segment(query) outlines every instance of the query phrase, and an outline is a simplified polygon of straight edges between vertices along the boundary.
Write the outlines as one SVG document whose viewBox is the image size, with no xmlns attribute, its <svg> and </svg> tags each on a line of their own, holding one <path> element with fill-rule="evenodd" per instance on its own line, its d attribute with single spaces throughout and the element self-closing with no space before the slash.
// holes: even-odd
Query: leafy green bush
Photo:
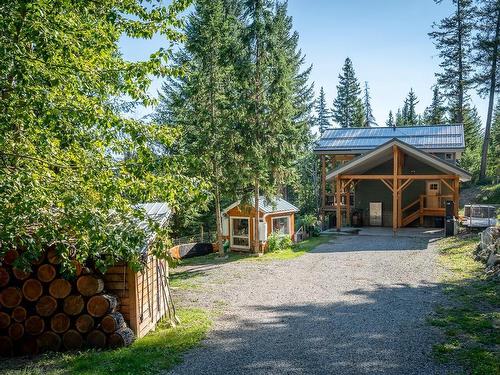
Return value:
<svg viewBox="0 0 500 375">
<path fill-rule="evenodd" d="M 268 241 L 268 250 L 271 252 L 284 250 L 290 247 L 291 247 L 292 243 L 290 236 L 282 234 L 278 232 L 274 232 L 269 236 Z"/>
</svg>

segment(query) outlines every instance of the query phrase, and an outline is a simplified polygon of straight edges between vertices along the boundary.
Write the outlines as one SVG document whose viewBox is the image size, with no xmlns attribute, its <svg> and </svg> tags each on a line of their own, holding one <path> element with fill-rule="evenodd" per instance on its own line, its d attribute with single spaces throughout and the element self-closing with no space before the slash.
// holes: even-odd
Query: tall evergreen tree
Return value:
<svg viewBox="0 0 500 375">
<path fill-rule="evenodd" d="M 434 31 L 428 34 L 434 41 L 436 47 L 439 51 L 439 55 L 442 59 L 440 66 L 443 70 L 439 73 L 437 73 L 438 83 L 444 90 L 444 94 L 449 101 L 450 113 L 451 122 L 462 123 L 464 118 L 464 109 L 467 98 L 467 91 L 471 86 L 473 69 L 471 59 L 471 45 L 474 22 L 475 8 L 473 4 L 473 0 L 453 0 L 456 9 L 452 15 L 443 19 L 438 23 L 433 25 Z M 443 0 L 435 0 L 438 4 Z"/>
<path fill-rule="evenodd" d="M 465 150 L 460 160 L 460 165 L 471 173 L 475 179 L 479 178 L 481 154 L 481 145 L 483 134 L 481 127 L 481 120 L 476 107 L 472 107 L 468 102 L 464 107 L 464 117 L 463 121 L 465 144 Z"/>
<path fill-rule="evenodd" d="M 488 110 L 485 131 L 485 135 L 482 147 L 481 166 L 479 179 L 482 180 L 486 177 L 488 147 L 490 143 L 490 131 L 493 114 L 495 93 L 500 91 L 500 64 L 499 59 L 500 47 L 500 0 L 480 0 L 479 14 L 477 25 L 478 31 L 474 45 L 476 54 L 475 61 L 478 69 L 474 80 L 480 96 L 489 96 Z"/>
<path fill-rule="evenodd" d="M 417 125 L 419 122 L 419 118 L 416 112 L 416 106 L 419 102 L 417 97 L 412 88 L 405 99 L 403 109 L 401 116 L 403 125 Z"/>
<path fill-rule="evenodd" d="M 372 111 L 371 102 L 371 96 L 370 96 L 368 83 L 369 82 L 365 81 L 365 87 L 363 100 L 364 108 L 364 118 L 365 120 L 364 127 L 369 127 L 373 125 L 377 125 Z"/>
<path fill-rule="evenodd" d="M 392 110 L 390 110 L 389 113 L 388 118 L 386 122 L 386 126 L 391 127 L 397 126 L 396 125 L 393 114 Z"/>
<path fill-rule="evenodd" d="M 339 76 L 339 83 L 337 86 L 337 96 L 334 101 L 332 111 L 334 120 L 342 127 L 361 127 L 365 124 L 363 106 L 360 96 L 361 90 L 355 74 L 351 59 L 347 57 L 342 69 L 342 72 Z"/>
<path fill-rule="evenodd" d="M 497 100 L 497 104 L 495 109 L 495 113 L 491 128 L 490 147 L 490 151 L 488 154 L 488 171 L 490 175 L 496 177 L 496 182 L 499 182 L 500 174 L 500 100 Z"/>
<path fill-rule="evenodd" d="M 210 191 L 213 198 L 215 225 L 220 254 L 223 255 L 221 204 L 222 197 L 237 189 L 241 168 L 237 161 L 237 145 L 238 135 L 234 130 L 234 124 L 238 122 L 239 108 L 238 83 L 235 79 L 237 59 L 241 49 L 241 38 L 242 26 L 237 2 L 232 0 L 197 0 L 194 11 L 189 17 L 185 32 L 186 36 L 185 48 L 176 55 L 177 68 L 187 67 L 183 78 L 179 80 L 171 79 L 164 87 L 164 93 L 156 116 L 157 120 L 167 125 L 173 123 L 182 131 L 183 137 L 180 149 L 191 161 L 191 172 L 196 176 L 203 176 L 210 184 Z"/>
<path fill-rule="evenodd" d="M 321 136 L 325 130 L 331 126 L 329 121 L 330 115 L 329 111 L 327 107 L 325 95 L 323 87 L 321 87 L 319 96 L 315 104 L 315 125 L 318 126 Z"/>
<path fill-rule="evenodd" d="M 400 108 L 399 107 L 396 113 L 395 120 L 395 125 L 398 126 L 403 126 L 404 124 L 404 119 L 403 114 Z"/>
<path fill-rule="evenodd" d="M 433 87 L 433 95 L 431 103 L 425 110 L 423 116 L 423 122 L 429 124 L 442 124 L 446 122 L 446 107 L 444 106 L 443 99 L 440 93 L 438 84 Z"/>
<path fill-rule="evenodd" d="M 259 195 L 274 195 L 290 176 L 293 170 L 295 158 L 302 152 L 309 140 L 309 113 L 311 109 L 311 87 L 306 84 L 310 69 L 300 72 L 304 59 L 302 54 L 298 49 L 298 35 L 292 31 L 292 20 L 287 14 L 287 3 L 280 3 L 273 7 L 273 2 L 268 0 L 244 0 L 245 40 L 247 54 L 245 68 L 241 70 L 245 88 L 248 88 L 245 122 L 243 129 L 243 138 L 247 143 L 241 162 L 252 170 L 251 179 L 253 183 L 254 208 L 259 211 Z M 255 251 L 259 251 L 259 229 L 256 225 L 254 244 Z"/>
</svg>

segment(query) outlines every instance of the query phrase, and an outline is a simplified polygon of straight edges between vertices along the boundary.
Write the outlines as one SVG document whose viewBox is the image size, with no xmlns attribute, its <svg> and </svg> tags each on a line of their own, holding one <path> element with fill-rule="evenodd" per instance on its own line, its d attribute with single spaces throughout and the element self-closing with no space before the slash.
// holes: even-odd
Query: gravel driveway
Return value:
<svg viewBox="0 0 500 375">
<path fill-rule="evenodd" d="M 429 239 L 405 237 L 341 236 L 319 246 L 312 252 L 293 260 L 268 262 L 237 262 L 193 268 L 198 281 L 206 285 L 201 289 L 182 292 L 183 304 L 216 308 L 222 311 L 208 337 L 200 346 L 187 353 L 182 364 L 172 370 L 172 374 L 423 374 L 448 374 L 450 369 L 433 361 L 431 357 L 432 344 L 438 340 L 438 333 L 424 322 L 435 304 L 442 298 L 441 289 L 436 282 L 439 275 L 435 251 Z"/>
</svg>

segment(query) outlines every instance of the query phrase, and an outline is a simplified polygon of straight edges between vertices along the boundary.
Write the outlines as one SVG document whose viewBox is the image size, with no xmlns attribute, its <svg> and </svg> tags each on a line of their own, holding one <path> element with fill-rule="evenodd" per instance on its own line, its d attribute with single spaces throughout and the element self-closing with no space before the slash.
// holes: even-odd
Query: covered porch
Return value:
<svg viewBox="0 0 500 375">
<path fill-rule="evenodd" d="M 392 227 L 393 231 L 414 224 L 432 226 L 444 221 L 446 200 L 454 202 L 453 215 L 458 217 L 459 201 L 459 181 L 470 181 L 470 175 L 459 167 L 415 148 L 399 140 L 394 139 L 365 154 L 358 157 L 334 170 L 325 179 L 335 185 L 335 194 L 330 211 L 335 213 L 335 225 L 338 231 L 343 226 L 352 226 L 353 211 L 361 217 L 364 224 Z M 380 221 L 372 220 L 376 216 L 375 209 L 379 209 Z"/>
</svg>

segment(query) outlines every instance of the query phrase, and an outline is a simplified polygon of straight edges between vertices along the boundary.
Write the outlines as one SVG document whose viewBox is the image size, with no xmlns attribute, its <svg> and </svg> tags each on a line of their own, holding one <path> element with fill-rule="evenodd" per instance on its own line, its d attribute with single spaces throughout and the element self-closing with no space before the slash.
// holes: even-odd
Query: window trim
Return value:
<svg viewBox="0 0 500 375">
<path fill-rule="evenodd" d="M 290 215 L 286 215 L 284 216 L 275 216 L 271 217 L 271 233 L 273 233 L 275 232 L 274 225 L 274 221 L 275 219 L 279 219 L 286 218 L 288 222 L 288 232 L 290 233 L 283 233 L 283 235 L 292 235 L 291 224 Z"/>
<path fill-rule="evenodd" d="M 251 236 L 250 217 L 230 216 L 230 229 L 229 227 L 230 235 L 230 243 L 231 247 L 235 248 L 244 249 L 250 249 L 251 242 L 250 239 Z M 234 235 L 233 230 L 234 224 L 233 226 L 233 221 L 234 219 L 241 220 L 247 220 L 248 224 L 248 235 L 246 236 L 238 235 Z M 233 239 L 236 238 L 248 239 L 248 246 L 236 245 L 235 246 Z"/>
</svg>

